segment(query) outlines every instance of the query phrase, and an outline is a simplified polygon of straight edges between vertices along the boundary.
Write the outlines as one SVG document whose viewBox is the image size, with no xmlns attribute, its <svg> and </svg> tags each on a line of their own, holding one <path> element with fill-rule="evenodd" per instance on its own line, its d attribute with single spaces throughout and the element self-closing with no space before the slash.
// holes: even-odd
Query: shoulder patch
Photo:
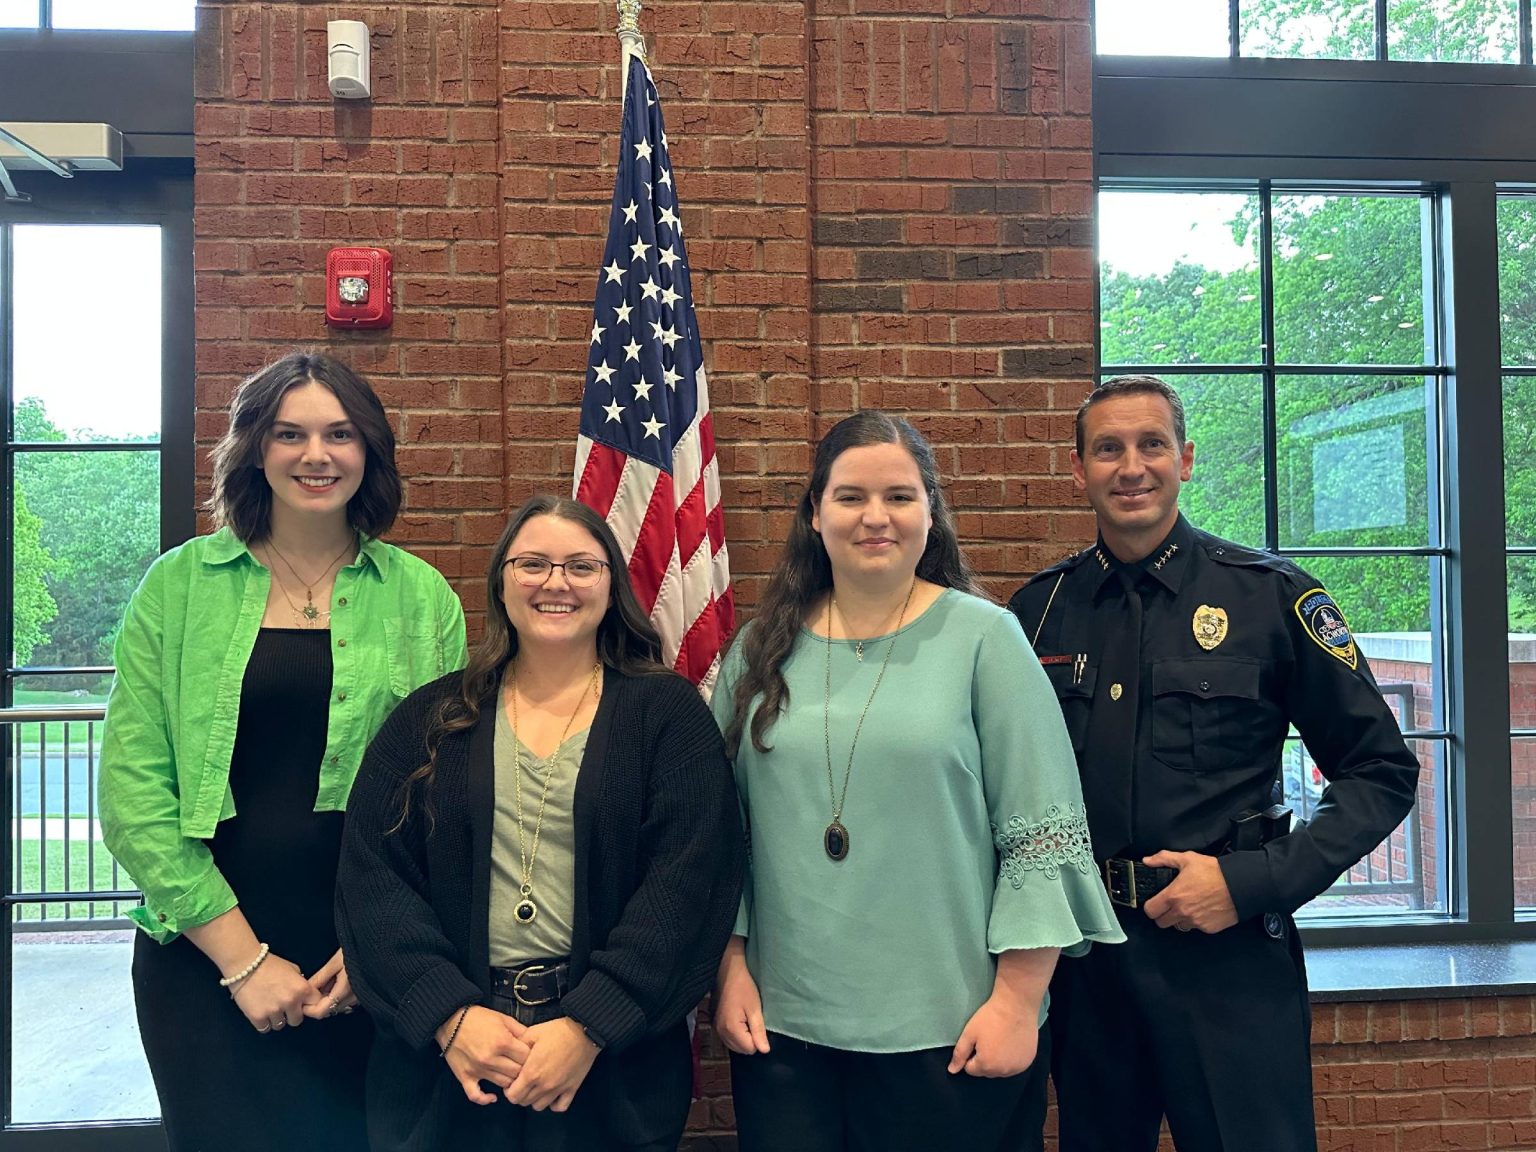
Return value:
<svg viewBox="0 0 1536 1152">
<path fill-rule="evenodd" d="M 1354 670 L 1358 668 L 1359 654 L 1355 641 L 1342 612 L 1329 594 L 1321 587 L 1315 587 L 1303 593 L 1295 602 L 1294 609 L 1306 633 L 1324 650 Z"/>
</svg>

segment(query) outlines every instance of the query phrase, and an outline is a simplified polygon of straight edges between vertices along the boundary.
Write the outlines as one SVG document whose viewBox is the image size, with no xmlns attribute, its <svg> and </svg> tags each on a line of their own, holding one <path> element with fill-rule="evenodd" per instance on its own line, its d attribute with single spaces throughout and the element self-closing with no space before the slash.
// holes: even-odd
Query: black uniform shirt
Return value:
<svg viewBox="0 0 1536 1152">
<path fill-rule="evenodd" d="M 1399 825 L 1412 806 L 1419 769 L 1338 608 L 1319 583 L 1285 559 L 1225 541 L 1193 528 L 1181 515 L 1166 541 L 1141 564 L 1121 565 L 1101 543 L 1035 576 L 1010 602 L 1057 691 L 1080 769 L 1096 858 L 1142 857 L 1162 849 L 1218 852 L 1230 836 L 1233 816 L 1269 806 L 1289 725 L 1294 725 L 1329 784 L 1310 822 L 1261 848 L 1224 854 L 1220 864 L 1240 918 L 1271 911 L 1291 912 L 1323 890 Z"/>
</svg>

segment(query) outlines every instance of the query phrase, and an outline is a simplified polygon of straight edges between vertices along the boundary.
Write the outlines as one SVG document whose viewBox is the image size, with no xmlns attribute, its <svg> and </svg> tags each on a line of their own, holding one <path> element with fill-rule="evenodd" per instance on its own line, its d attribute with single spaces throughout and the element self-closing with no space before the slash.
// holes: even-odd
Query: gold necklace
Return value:
<svg viewBox="0 0 1536 1152">
<path fill-rule="evenodd" d="M 351 540 L 326 567 L 321 576 L 312 582 L 306 581 L 284 554 L 277 548 L 274 541 L 270 538 L 265 542 L 269 551 L 280 559 L 301 586 L 305 587 L 306 603 L 302 609 L 295 605 L 280 577 L 278 578 L 279 586 L 294 612 L 296 619 L 303 617 L 300 626 L 315 626 L 322 615 L 329 617 L 329 609 L 322 613 L 316 606 L 313 599 L 313 588 L 323 582 L 333 569 L 356 544 L 356 539 Z"/>
<path fill-rule="evenodd" d="M 832 817 L 824 832 L 823 845 L 828 857 L 834 861 L 842 861 L 847 855 L 851 845 L 850 833 L 841 819 L 850 781 L 855 749 L 865 719 L 886 673 L 914 591 L 916 580 L 914 576 L 903 604 L 896 628 L 891 635 L 885 656 L 868 699 L 862 711 L 851 742 L 840 796 L 837 791 L 833 774 L 830 741 L 831 647 L 831 614 L 836 601 L 830 593 L 827 613 L 824 706 L 824 738 L 829 797 L 832 807 Z"/>
<path fill-rule="evenodd" d="M 521 783 L 523 768 L 520 745 L 517 737 L 518 713 L 515 683 L 516 662 L 509 667 L 508 691 L 511 705 L 511 726 L 513 743 L 514 791 L 521 871 L 520 900 L 513 908 L 513 917 L 521 924 L 530 924 L 536 919 L 538 908 L 533 899 L 533 870 L 539 846 L 543 818 L 556 761 L 576 716 L 580 711 L 588 694 L 595 692 L 602 666 L 600 662 L 594 663 L 591 675 L 583 692 L 565 725 L 555 749 L 549 755 L 542 783 L 541 795 L 531 851 L 526 846 Z"/>
</svg>

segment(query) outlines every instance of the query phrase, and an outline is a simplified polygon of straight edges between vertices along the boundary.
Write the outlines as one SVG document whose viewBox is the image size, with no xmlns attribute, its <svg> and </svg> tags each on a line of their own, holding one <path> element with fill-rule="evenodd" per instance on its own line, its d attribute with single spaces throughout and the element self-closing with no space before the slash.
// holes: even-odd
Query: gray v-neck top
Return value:
<svg viewBox="0 0 1536 1152">
<path fill-rule="evenodd" d="M 590 728 L 571 734 L 549 757 L 537 758 L 514 735 L 506 713 L 498 700 L 494 739 L 495 809 L 492 831 L 489 925 L 489 961 L 494 967 L 508 967 L 532 960 L 569 956 L 575 909 L 575 833 L 573 806 L 576 781 Z M 531 852 L 546 773 L 551 774 L 532 872 L 532 899 L 538 910 L 533 920 L 521 924 L 513 912 L 523 898 L 520 889 L 523 882 L 514 772 L 522 772 L 523 832 Z"/>
</svg>

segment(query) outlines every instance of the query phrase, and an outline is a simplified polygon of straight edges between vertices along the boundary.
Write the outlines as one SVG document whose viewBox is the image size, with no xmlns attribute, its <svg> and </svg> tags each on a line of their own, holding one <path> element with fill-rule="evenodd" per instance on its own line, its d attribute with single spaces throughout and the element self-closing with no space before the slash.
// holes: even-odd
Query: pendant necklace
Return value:
<svg viewBox="0 0 1536 1152">
<path fill-rule="evenodd" d="M 511 725 L 513 742 L 514 794 L 521 872 L 520 899 L 513 909 L 514 920 L 523 925 L 533 923 L 539 910 L 533 898 L 533 869 L 539 846 L 542 823 L 556 760 L 574 721 L 589 694 L 596 692 L 602 667 L 601 662 L 595 662 L 586 686 L 563 729 L 558 743 L 547 759 L 531 850 L 527 848 L 525 832 L 521 782 L 523 771 L 521 748 L 517 738 L 518 712 L 515 682 L 516 664 L 509 667 L 508 691 L 511 707 Z"/>
<path fill-rule="evenodd" d="M 830 592 L 828 600 L 824 697 L 824 738 L 829 796 L 832 807 L 832 818 L 824 831 L 823 844 L 825 852 L 832 861 L 841 861 L 847 857 L 851 844 L 850 833 L 841 820 L 850 781 L 856 745 L 864 722 L 888 668 L 897 638 L 905 622 L 905 616 L 915 589 L 916 579 L 914 575 L 903 604 L 896 628 L 888 641 L 887 650 L 869 697 L 862 711 L 851 742 L 840 795 L 836 789 L 830 747 L 830 707 L 831 685 L 832 611 L 835 606 L 835 599 Z M 862 660 L 862 641 L 856 641 L 855 653 Z"/>
<path fill-rule="evenodd" d="M 314 581 L 306 581 L 270 538 L 265 543 L 270 552 L 280 559 L 301 586 L 305 587 L 306 601 L 302 609 L 294 603 L 282 581 L 278 579 L 279 586 L 295 615 L 296 622 L 302 627 L 314 627 L 322 615 L 329 616 L 329 611 L 323 612 L 314 604 L 313 588 L 323 582 L 336 566 L 357 543 L 354 537 L 326 567 L 319 578 Z"/>
</svg>

